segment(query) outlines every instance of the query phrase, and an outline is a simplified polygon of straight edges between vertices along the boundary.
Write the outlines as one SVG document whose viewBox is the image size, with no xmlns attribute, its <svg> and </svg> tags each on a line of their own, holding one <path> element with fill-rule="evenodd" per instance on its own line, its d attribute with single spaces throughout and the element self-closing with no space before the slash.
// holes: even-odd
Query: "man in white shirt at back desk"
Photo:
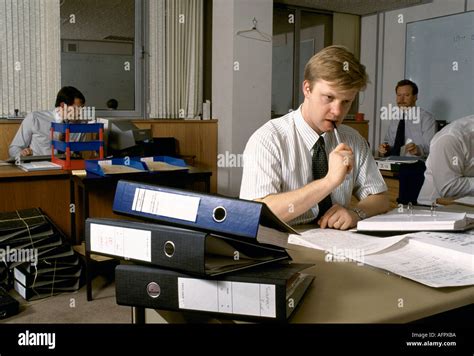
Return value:
<svg viewBox="0 0 474 356">
<path fill-rule="evenodd" d="M 434 136 L 431 142 L 430 153 L 426 162 L 425 180 L 418 197 L 418 204 L 430 205 L 439 198 L 458 198 L 468 196 L 474 196 L 474 115 L 465 117 L 455 120 L 446 126 Z"/>
<path fill-rule="evenodd" d="M 51 155 L 51 144 L 50 131 L 52 122 L 62 122 L 66 110 L 60 110 L 66 106 L 78 108 L 85 104 L 85 99 L 82 93 L 77 89 L 73 87 L 64 87 L 58 92 L 54 110 L 44 111 L 38 111 L 32 112 L 26 116 L 9 147 L 9 153 L 10 157 L 23 157 L 32 155 L 36 156 Z"/>
<path fill-rule="evenodd" d="M 398 114 L 394 116 L 390 111 L 388 115 L 381 115 L 381 120 L 386 116 L 386 119 L 390 119 L 390 125 L 387 131 L 384 142 L 379 147 L 378 151 L 383 156 L 399 156 L 404 155 L 421 156 L 427 156 L 429 152 L 430 141 L 436 132 L 436 122 L 432 114 L 415 105 L 418 98 L 418 87 L 414 82 L 405 79 L 398 82 L 395 89 L 397 103 L 398 106 L 391 109 Z M 405 153 L 403 154 L 400 149 L 405 146 Z"/>
</svg>

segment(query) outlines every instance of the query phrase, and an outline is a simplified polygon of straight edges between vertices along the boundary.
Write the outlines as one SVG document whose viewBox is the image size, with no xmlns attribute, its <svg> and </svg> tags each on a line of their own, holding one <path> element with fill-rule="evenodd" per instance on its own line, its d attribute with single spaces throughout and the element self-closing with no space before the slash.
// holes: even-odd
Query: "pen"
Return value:
<svg viewBox="0 0 474 356">
<path fill-rule="evenodd" d="M 334 130 L 334 131 L 336 138 L 338 146 L 340 143 L 341 145 L 341 141 L 336 125 L 336 124 L 333 120 Z"/>
</svg>

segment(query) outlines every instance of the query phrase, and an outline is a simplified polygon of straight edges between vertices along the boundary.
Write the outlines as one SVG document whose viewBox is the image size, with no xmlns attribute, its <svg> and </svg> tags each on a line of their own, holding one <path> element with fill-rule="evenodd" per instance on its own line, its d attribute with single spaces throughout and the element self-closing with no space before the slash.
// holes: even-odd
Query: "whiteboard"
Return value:
<svg viewBox="0 0 474 356">
<path fill-rule="evenodd" d="M 126 55 L 94 54 L 83 53 L 63 52 L 61 55 L 61 82 L 63 86 L 73 86 L 80 90 L 85 96 L 87 106 L 93 106 L 97 109 L 106 109 L 106 103 L 109 99 L 113 98 L 117 100 L 119 104 L 118 110 L 135 110 L 135 79 L 134 56 Z M 129 68 L 123 65 L 127 62 L 131 64 Z"/>
<path fill-rule="evenodd" d="M 406 52 L 405 77 L 415 82 L 419 88 L 417 105 L 433 113 L 437 120 L 446 120 L 450 122 L 454 120 L 474 113 L 474 11 L 465 13 L 416 22 L 407 24 L 406 39 Z"/>
</svg>

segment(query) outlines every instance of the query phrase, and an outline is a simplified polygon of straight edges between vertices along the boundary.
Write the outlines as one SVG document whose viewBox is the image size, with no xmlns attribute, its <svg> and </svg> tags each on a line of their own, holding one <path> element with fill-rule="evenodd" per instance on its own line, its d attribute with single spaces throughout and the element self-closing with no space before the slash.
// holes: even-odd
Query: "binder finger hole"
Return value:
<svg viewBox="0 0 474 356">
<path fill-rule="evenodd" d="M 212 216 L 214 220 L 215 221 L 219 223 L 224 221 L 226 219 L 227 213 L 225 208 L 221 206 L 217 206 L 213 211 L 213 215 Z"/>
<path fill-rule="evenodd" d="M 158 283 L 154 282 L 150 282 L 146 287 L 147 293 L 151 298 L 158 298 L 161 293 L 161 289 Z"/>
<path fill-rule="evenodd" d="M 175 250 L 175 246 L 173 242 L 171 241 L 166 241 L 164 245 L 164 252 L 166 256 L 171 258 L 174 254 Z"/>
</svg>

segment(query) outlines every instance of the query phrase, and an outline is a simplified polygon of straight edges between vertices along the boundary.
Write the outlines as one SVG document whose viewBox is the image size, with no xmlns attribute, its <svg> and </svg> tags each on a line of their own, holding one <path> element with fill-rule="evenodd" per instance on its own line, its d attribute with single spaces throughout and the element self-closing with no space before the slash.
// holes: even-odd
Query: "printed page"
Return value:
<svg viewBox="0 0 474 356">
<path fill-rule="evenodd" d="M 474 196 L 467 196 L 454 200 L 453 204 L 454 203 L 457 203 L 466 205 L 470 206 L 474 206 Z"/>
<path fill-rule="evenodd" d="M 470 256 L 474 256 L 474 229 L 463 233 L 428 232 L 421 232 L 409 234 L 410 239 L 416 242 L 427 244 L 438 247 L 446 249 L 450 251 L 456 251 L 460 253 L 466 254 Z"/>
<path fill-rule="evenodd" d="M 167 171 L 184 170 L 188 170 L 188 167 L 184 167 L 172 165 L 165 162 L 155 161 L 147 161 L 146 164 L 150 172 L 151 171 Z"/>
<path fill-rule="evenodd" d="M 308 230 L 298 235 L 290 234 L 288 242 L 290 244 L 299 245 L 315 249 L 326 250 L 324 251 L 345 250 L 356 250 L 363 251 L 365 255 L 379 252 L 393 245 L 406 238 L 407 235 L 400 235 L 383 238 L 351 232 L 352 231 L 343 231 L 331 229 L 317 229 Z"/>
<path fill-rule="evenodd" d="M 472 259 L 467 256 L 464 258 L 459 254 L 425 245 L 422 247 L 418 244 L 410 240 L 406 240 L 395 246 L 381 253 L 365 256 L 364 262 L 369 265 L 389 271 L 393 273 L 432 287 L 444 287 L 465 286 L 474 284 L 474 271 L 472 267 Z"/>
</svg>

